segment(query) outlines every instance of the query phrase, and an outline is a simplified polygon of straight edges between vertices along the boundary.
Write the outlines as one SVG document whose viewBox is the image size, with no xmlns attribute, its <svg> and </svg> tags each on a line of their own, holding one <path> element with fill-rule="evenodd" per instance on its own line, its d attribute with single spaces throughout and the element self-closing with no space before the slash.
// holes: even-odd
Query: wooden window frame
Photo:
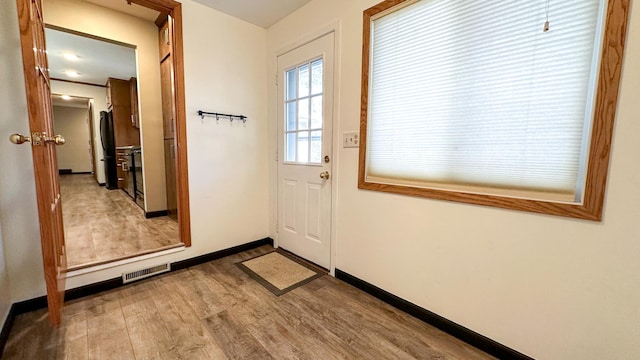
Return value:
<svg viewBox="0 0 640 360">
<path fill-rule="evenodd" d="M 386 0 L 364 11 L 363 18 L 362 79 L 360 132 L 361 140 L 359 158 L 358 189 L 369 190 L 488 206 L 597 221 L 601 221 L 602 217 L 612 138 L 626 37 L 630 0 L 608 0 L 607 12 L 602 44 L 601 61 L 599 72 L 592 129 L 584 195 L 582 203 L 578 204 L 516 198 L 497 195 L 491 195 L 399 185 L 371 182 L 366 179 L 368 101 L 369 88 L 371 31 L 371 21 L 377 15 L 405 2 L 414 0 Z"/>
</svg>

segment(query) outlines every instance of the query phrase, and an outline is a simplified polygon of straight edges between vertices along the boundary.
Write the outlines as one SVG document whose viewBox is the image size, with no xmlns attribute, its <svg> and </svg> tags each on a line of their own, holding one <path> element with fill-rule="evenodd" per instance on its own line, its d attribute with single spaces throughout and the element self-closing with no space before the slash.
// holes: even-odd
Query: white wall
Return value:
<svg viewBox="0 0 640 360">
<path fill-rule="evenodd" d="M 101 160 L 103 159 L 103 150 L 101 145 L 100 130 L 100 111 L 107 111 L 106 98 L 106 88 L 104 87 L 65 82 L 52 80 L 51 83 L 51 89 L 52 93 L 79 97 L 90 98 L 93 105 L 93 126 L 94 132 L 93 137 L 94 147 L 94 151 L 97 179 L 99 183 L 104 184 L 105 180 L 104 164 Z"/>
<path fill-rule="evenodd" d="M 640 251 L 640 131 L 638 94 L 640 87 L 640 9 L 633 6 L 618 109 L 604 219 L 600 223 L 367 191 L 357 189 L 358 150 L 338 148 L 337 172 L 332 175 L 337 189 L 336 208 L 336 267 L 519 351 L 538 359 L 636 359 L 640 353 L 640 265 L 638 258 Z M 342 132 L 359 129 L 362 20 L 362 11 L 380 1 L 376 0 L 315 0 L 268 30 L 269 72 L 275 73 L 275 55 L 277 50 L 336 20 L 341 21 L 340 56 L 337 64 L 342 74 L 337 87 L 341 95 L 335 126 Z M 270 154 L 275 153 L 275 87 L 269 86 Z M 270 162 L 270 212 L 275 215 L 275 163 Z M 275 223 L 271 217 L 271 234 L 275 235 Z"/>
<path fill-rule="evenodd" d="M 266 66 L 266 30 L 215 11 L 189 0 L 183 0 L 185 78 L 186 94 L 192 246 L 184 251 L 153 259 L 116 267 L 67 279 L 67 289 L 120 276 L 123 271 L 137 270 L 148 265 L 185 259 L 242 244 L 268 236 L 268 185 L 265 175 L 267 171 Z M 6 253 L 12 292 L 12 302 L 33 298 L 45 294 L 38 228 L 31 154 L 29 147 L 19 147 L 0 140 L 0 165 L 15 169 L 14 173 L 0 172 L 0 208 Z M 14 131 L 28 132 L 28 126 L 16 16 L 15 1 L 1 2 L 0 21 L 1 27 L 0 104 L 7 117 L 0 121 L 0 139 L 5 139 Z M 201 110 L 238 113 L 249 117 L 246 126 L 208 119 L 201 120 L 195 112 Z"/>
<path fill-rule="evenodd" d="M 59 106 L 53 106 L 54 126 L 56 134 L 63 134 L 66 141 L 65 145 L 56 148 L 56 152 L 59 169 L 70 169 L 73 173 L 88 172 L 92 172 L 92 162 L 89 141 L 90 137 L 88 118 L 89 112 L 88 108 L 83 108 Z"/>
<path fill-rule="evenodd" d="M 2 230 L 6 263 L 6 273 L 9 278 L 11 301 L 30 299 L 44 294 L 45 290 L 41 252 L 37 208 L 31 146 L 27 144 L 17 146 L 7 140 L 12 133 L 29 134 L 29 129 L 18 26 L 16 5 L 16 1 L 0 1 L 0 109 L 2 109 L 0 120 L 0 170 L 0 209 L 0 226 Z M 5 281 L 3 286 L 8 286 Z"/>
<path fill-rule="evenodd" d="M 137 65 L 140 111 L 141 131 L 141 142 L 143 154 L 143 172 L 145 196 L 145 210 L 149 212 L 166 210 L 166 189 L 164 167 L 164 155 L 163 128 L 161 102 L 158 31 L 154 22 L 138 18 L 84 1 L 74 0 L 43 0 L 45 23 L 137 46 Z M 97 120 L 99 125 L 99 116 Z"/>
</svg>

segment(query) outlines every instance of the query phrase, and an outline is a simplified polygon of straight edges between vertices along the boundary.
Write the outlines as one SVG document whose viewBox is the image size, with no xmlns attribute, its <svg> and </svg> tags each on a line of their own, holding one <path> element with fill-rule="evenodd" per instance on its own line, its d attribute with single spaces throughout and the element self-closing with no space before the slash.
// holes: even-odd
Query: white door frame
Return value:
<svg viewBox="0 0 640 360">
<path fill-rule="evenodd" d="M 280 48 L 273 53 L 274 68 L 273 71 L 278 77 L 278 57 L 331 33 L 334 33 L 334 63 L 333 86 L 333 127 L 331 136 L 333 137 L 332 146 L 331 175 L 332 179 L 331 200 L 331 212 L 330 237 L 329 241 L 330 249 L 330 265 L 329 270 L 331 276 L 335 276 L 337 239 L 337 221 L 338 209 L 337 204 L 338 182 L 340 175 L 337 170 L 339 159 L 339 150 L 342 143 L 340 135 L 340 119 L 339 115 L 341 90 L 340 86 L 341 72 L 341 21 L 336 20 Z M 278 204 L 279 190 L 278 182 L 279 176 L 278 163 L 276 162 L 275 169 L 275 177 L 276 191 L 274 200 L 275 204 L 275 219 L 277 225 L 280 221 Z M 277 153 L 279 137 L 277 127 L 278 116 L 276 110 L 275 115 L 275 150 Z M 279 247 L 279 239 L 278 226 L 276 225 L 275 231 L 274 247 Z M 275 98 L 275 109 L 279 106 L 277 96 Z M 275 86 L 277 94 L 277 83 Z M 277 155 L 275 160 L 279 161 Z M 278 81 L 284 81 L 282 78 Z"/>
</svg>

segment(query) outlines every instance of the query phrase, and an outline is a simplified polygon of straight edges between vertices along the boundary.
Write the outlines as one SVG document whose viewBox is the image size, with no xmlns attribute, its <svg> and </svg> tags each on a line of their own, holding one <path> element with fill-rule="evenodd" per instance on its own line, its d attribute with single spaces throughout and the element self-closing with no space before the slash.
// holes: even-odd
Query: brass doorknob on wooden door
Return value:
<svg viewBox="0 0 640 360">
<path fill-rule="evenodd" d="M 66 141 L 62 135 L 56 135 L 52 137 L 45 137 L 45 142 L 49 143 L 53 143 L 56 145 L 63 145 L 67 142 Z"/>
<path fill-rule="evenodd" d="M 9 138 L 12 143 L 17 144 L 22 144 L 26 142 L 30 142 L 31 141 L 31 137 L 22 135 L 23 134 L 16 133 L 11 135 L 10 136 Z"/>
<path fill-rule="evenodd" d="M 320 178 L 326 180 L 330 178 L 330 175 L 328 171 L 324 171 L 320 173 Z"/>
</svg>

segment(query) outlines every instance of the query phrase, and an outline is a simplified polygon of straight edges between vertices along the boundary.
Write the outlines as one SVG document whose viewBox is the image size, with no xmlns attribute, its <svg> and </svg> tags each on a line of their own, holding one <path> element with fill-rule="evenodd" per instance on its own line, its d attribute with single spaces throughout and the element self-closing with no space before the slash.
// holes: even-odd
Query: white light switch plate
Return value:
<svg viewBox="0 0 640 360">
<path fill-rule="evenodd" d="M 354 131 L 350 132 L 344 132 L 343 135 L 343 147 L 346 148 L 355 148 L 359 147 L 360 139 L 360 135 L 358 131 Z"/>
</svg>

